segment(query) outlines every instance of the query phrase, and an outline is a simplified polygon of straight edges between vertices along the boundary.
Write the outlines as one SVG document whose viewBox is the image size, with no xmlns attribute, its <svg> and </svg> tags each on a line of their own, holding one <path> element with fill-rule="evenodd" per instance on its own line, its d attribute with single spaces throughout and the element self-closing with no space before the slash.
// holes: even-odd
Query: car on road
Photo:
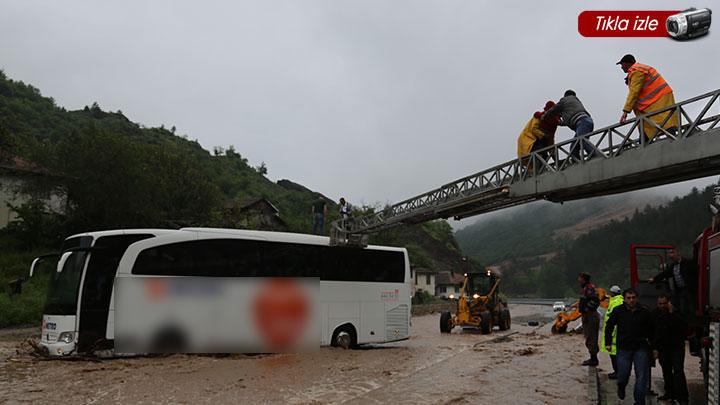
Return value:
<svg viewBox="0 0 720 405">
<path fill-rule="evenodd" d="M 564 311 L 565 309 L 565 303 L 562 301 L 558 301 L 553 303 L 553 312 L 557 312 Z"/>
</svg>

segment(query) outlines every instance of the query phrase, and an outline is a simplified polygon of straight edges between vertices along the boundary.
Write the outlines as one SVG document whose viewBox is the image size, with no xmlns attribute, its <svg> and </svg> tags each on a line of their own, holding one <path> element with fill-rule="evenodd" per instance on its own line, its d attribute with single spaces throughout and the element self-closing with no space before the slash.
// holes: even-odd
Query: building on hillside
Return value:
<svg viewBox="0 0 720 405">
<path fill-rule="evenodd" d="M 62 176 L 55 174 L 44 168 L 21 157 L 0 150 L 0 228 L 4 228 L 12 221 L 17 218 L 17 214 L 9 206 L 19 206 L 31 200 L 32 196 L 26 191 L 29 187 L 38 192 L 32 194 L 39 197 L 50 211 L 58 213 L 64 213 L 67 199 L 64 191 L 58 187 L 58 181 Z"/>
<path fill-rule="evenodd" d="M 412 288 L 412 295 L 414 296 L 416 292 L 422 290 L 427 292 L 431 295 L 435 295 L 436 276 L 437 272 L 426 268 L 416 267 L 411 268 Z"/>
<path fill-rule="evenodd" d="M 279 216 L 279 210 L 268 200 L 263 198 L 244 199 L 230 208 L 230 216 L 232 219 L 234 227 L 248 229 L 271 231 L 287 231 L 288 227 L 284 220 Z"/>
<path fill-rule="evenodd" d="M 436 286 L 436 291 L 435 295 L 446 298 L 452 294 L 456 297 L 458 296 L 463 284 L 464 280 L 463 274 L 446 271 L 437 273 L 435 288 Z"/>
</svg>

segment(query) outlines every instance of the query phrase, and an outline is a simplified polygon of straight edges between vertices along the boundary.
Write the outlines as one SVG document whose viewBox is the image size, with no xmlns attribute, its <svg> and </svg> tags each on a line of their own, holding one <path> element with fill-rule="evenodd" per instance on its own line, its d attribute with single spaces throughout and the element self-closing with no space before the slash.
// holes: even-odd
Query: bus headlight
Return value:
<svg viewBox="0 0 720 405">
<path fill-rule="evenodd" d="M 58 337 L 58 341 L 60 342 L 69 343 L 73 342 L 74 338 L 74 333 L 72 332 L 62 332 Z"/>
<path fill-rule="evenodd" d="M 711 10 L 707 8 L 701 9 L 690 8 L 679 13 L 668 17 L 666 21 L 666 27 L 670 36 L 677 39 L 688 39 L 697 37 L 708 33 L 711 22 Z"/>
<path fill-rule="evenodd" d="M 455 299 L 455 295 L 454 294 L 450 294 L 448 298 L 451 299 Z"/>
</svg>

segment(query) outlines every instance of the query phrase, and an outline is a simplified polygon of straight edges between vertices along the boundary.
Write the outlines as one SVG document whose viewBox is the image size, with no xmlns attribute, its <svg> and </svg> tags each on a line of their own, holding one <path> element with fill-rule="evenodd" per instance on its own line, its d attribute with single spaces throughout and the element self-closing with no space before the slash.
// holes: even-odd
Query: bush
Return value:
<svg viewBox="0 0 720 405">
<path fill-rule="evenodd" d="M 41 322 L 44 303 L 46 297 L 49 278 L 49 274 L 40 274 L 25 282 L 22 287 L 22 293 L 11 297 L 7 294 L 8 288 L 8 283 L 4 282 L 3 287 L 0 291 L 0 328 L 17 325 L 36 325 Z"/>
<path fill-rule="evenodd" d="M 14 252 L 7 248 L 7 235 L 0 235 L 0 247 L 5 253 L 0 256 L 0 327 L 27 324 L 38 324 L 41 320 L 42 312 L 47 292 L 48 283 L 53 267 L 48 264 L 40 266 L 35 276 L 28 280 L 29 267 L 33 259 L 42 254 L 47 253 L 53 249 L 46 249 L 24 252 Z M 23 285 L 21 294 L 9 297 L 9 282 L 21 277 L 26 280 Z"/>
<path fill-rule="evenodd" d="M 412 300 L 412 304 L 417 305 L 424 304 L 429 302 L 433 300 L 433 296 L 428 292 L 423 290 L 419 290 L 413 295 Z"/>
<path fill-rule="evenodd" d="M 3 238 L 2 245 L 13 248 L 16 250 L 27 250 L 57 244 L 61 239 L 63 220 L 61 215 L 51 212 L 44 201 L 37 199 L 33 199 L 18 206 L 9 206 L 19 216 L 8 224 L 7 228 L 1 231 Z"/>
</svg>

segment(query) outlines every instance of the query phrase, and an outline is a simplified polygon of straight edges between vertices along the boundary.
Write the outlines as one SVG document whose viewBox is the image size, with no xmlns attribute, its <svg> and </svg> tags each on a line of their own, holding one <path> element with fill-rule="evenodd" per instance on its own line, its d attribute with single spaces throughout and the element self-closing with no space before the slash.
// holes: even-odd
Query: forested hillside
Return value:
<svg viewBox="0 0 720 405">
<path fill-rule="evenodd" d="M 267 167 L 253 168 L 233 147 L 217 148 L 211 153 L 203 149 L 198 142 L 175 134 L 175 127 L 145 128 L 128 120 L 121 112 L 105 112 L 96 104 L 79 111 L 67 111 L 55 105 L 51 98 L 42 97 L 39 91 L 31 86 L 9 80 L 3 74 L 0 78 L 0 148 L 33 161 L 62 176 L 56 185 L 66 187 L 70 204 L 64 228 L 66 232 L 137 226 L 165 226 L 171 223 L 184 224 L 222 224 L 231 220 L 226 216 L 233 203 L 248 197 L 266 197 L 274 203 L 292 231 L 307 231 L 309 209 L 317 194 L 309 190 L 290 190 L 264 178 Z"/>
<path fill-rule="evenodd" d="M 21 218 L 0 231 L 0 283 L 5 286 L 10 279 L 25 275 L 32 257 L 57 249 L 63 238 L 74 233 L 105 229 L 147 227 L 175 228 L 185 226 L 238 227 L 234 214 L 241 203 L 253 198 L 267 198 L 279 211 L 280 217 L 290 232 L 310 233 L 311 229 L 311 205 L 321 194 L 289 180 L 271 181 L 265 176 L 270 169 L 264 164 L 254 168 L 233 146 L 215 147 L 212 152 L 203 149 L 197 141 L 176 133 L 174 126 L 148 128 L 130 121 L 121 111 L 107 112 L 95 103 L 77 111 L 67 111 L 32 86 L 10 79 L 0 70 L 0 155 L 21 157 L 42 167 L 47 176 L 34 176 L 23 192 L 37 197 L 28 203 L 14 208 Z M 373 236 L 370 243 L 384 243 L 409 247 L 412 263 L 439 270 L 455 268 L 462 260 L 449 225 L 441 221 Z M 36 279 L 25 285 L 27 290 L 14 304 L 7 300 L 7 295 L 0 291 L 0 326 L 31 320 L 36 321 L 44 290 Z M 54 191 L 68 196 L 64 214 L 51 214 L 42 200 Z M 338 209 L 334 202 L 327 197 L 329 220 L 338 218 Z M 360 212 L 374 209 L 370 207 L 355 207 Z"/>
<path fill-rule="evenodd" d="M 630 196 L 625 195 L 604 197 L 585 200 L 567 202 L 563 204 L 540 202 L 509 209 L 486 219 L 481 217 L 477 222 L 458 231 L 456 236 L 463 251 L 483 262 L 493 263 L 520 257 L 531 257 L 547 254 L 563 248 L 571 240 L 580 234 L 603 225 L 614 219 L 622 219 L 633 214 L 636 206 L 659 203 L 658 197 L 637 193 Z"/>
<path fill-rule="evenodd" d="M 702 190 L 693 189 L 688 195 L 657 205 L 658 199 L 651 195 L 636 194 L 628 198 L 622 195 L 568 203 L 561 205 L 548 203 L 516 210 L 515 214 L 487 220 L 458 231 L 456 237 L 464 251 L 484 264 L 499 264 L 504 272 L 506 289 L 510 294 L 533 296 L 559 297 L 575 295 L 577 273 L 583 270 L 593 274 L 598 284 L 607 287 L 612 284 L 629 285 L 629 247 L 631 243 L 664 243 L 677 245 L 688 254 L 695 237 L 711 222 L 708 207 L 712 194 L 712 186 Z"/>
<path fill-rule="evenodd" d="M 713 186 L 709 186 L 702 190 L 693 189 L 688 195 L 676 198 L 661 207 L 646 207 L 638 212 L 630 219 L 614 222 L 578 238 L 567 248 L 563 265 L 568 269 L 581 269 L 597 275 L 598 281 L 605 285 L 619 282 L 626 286 L 629 282 L 629 247 L 631 243 L 664 244 L 671 244 L 679 247 L 684 255 L 692 257 L 692 244 L 705 227 L 710 226 L 711 214 L 708 207 L 713 195 Z"/>
</svg>

